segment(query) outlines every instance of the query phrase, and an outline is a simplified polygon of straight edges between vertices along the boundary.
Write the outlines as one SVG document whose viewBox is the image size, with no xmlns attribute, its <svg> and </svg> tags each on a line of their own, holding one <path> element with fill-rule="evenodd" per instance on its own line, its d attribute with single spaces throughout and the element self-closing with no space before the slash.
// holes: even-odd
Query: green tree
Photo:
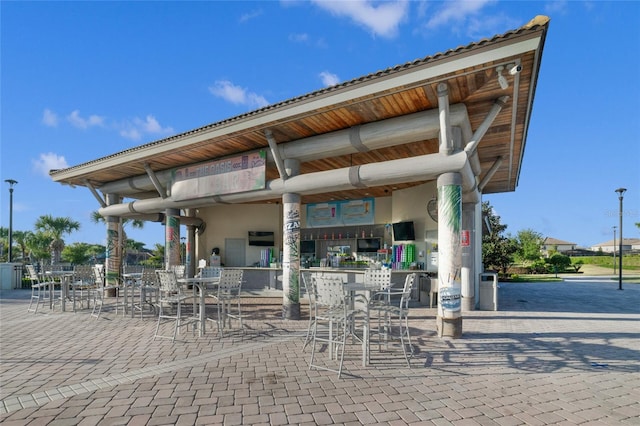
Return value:
<svg viewBox="0 0 640 426">
<path fill-rule="evenodd" d="M 517 250 L 515 253 L 515 259 L 527 266 L 534 262 L 542 257 L 541 250 L 544 240 L 541 234 L 531 229 L 519 230 L 516 237 L 517 245 Z"/>
<path fill-rule="evenodd" d="M 561 273 L 565 271 L 571 264 L 571 257 L 567 256 L 560 253 L 555 253 L 546 260 L 548 264 L 552 265 L 553 269 L 555 273 L 561 272 Z"/>
<path fill-rule="evenodd" d="M 0 227 L 0 261 L 6 261 L 8 256 L 8 228 L 2 227 Z"/>
<path fill-rule="evenodd" d="M 75 265 L 87 264 L 91 260 L 92 256 L 90 252 L 91 244 L 77 242 L 66 246 L 62 251 L 62 259 Z"/>
<path fill-rule="evenodd" d="M 91 263 L 98 263 L 97 259 L 104 256 L 106 252 L 106 246 L 97 244 L 92 244 L 87 250 L 88 255 L 91 257 Z"/>
<path fill-rule="evenodd" d="M 165 249 L 163 245 L 156 243 L 153 250 L 151 252 L 151 256 L 147 259 L 140 263 L 146 266 L 160 268 L 164 263 L 164 251 Z"/>
<path fill-rule="evenodd" d="M 51 253 L 50 248 L 53 238 L 50 236 L 42 232 L 34 232 L 36 233 L 31 233 L 26 237 L 25 242 L 31 263 L 43 263 L 51 260 Z"/>
<path fill-rule="evenodd" d="M 495 269 L 505 274 L 508 268 L 513 262 L 513 258 L 517 248 L 516 240 L 504 235 L 507 227 L 500 222 L 500 217 L 495 214 L 491 205 L 487 202 L 482 202 L 482 215 L 486 218 L 489 225 L 488 228 L 483 230 L 482 244 L 483 262 L 486 268 L 491 269 Z"/>
<path fill-rule="evenodd" d="M 22 262 L 26 262 L 28 255 L 27 241 L 33 233 L 30 231 L 14 231 L 12 237 L 16 244 L 20 250 Z"/>
<path fill-rule="evenodd" d="M 51 238 L 52 240 L 50 244 L 51 256 L 51 260 L 52 264 L 59 263 L 61 258 L 61 254 L 65 244 L 63 238 L 64 235 L 80 229 L 80 223 L 68 217 L 54 217 L 50 215 L 44 215 L 39 217 L 35 224 L 35 228 Z"/>
</svg>

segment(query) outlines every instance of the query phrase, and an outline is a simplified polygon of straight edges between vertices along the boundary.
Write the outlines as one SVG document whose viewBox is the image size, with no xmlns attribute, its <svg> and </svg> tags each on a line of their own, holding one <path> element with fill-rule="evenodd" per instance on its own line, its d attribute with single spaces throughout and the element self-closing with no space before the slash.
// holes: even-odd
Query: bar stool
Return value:
<svg viewBox="0 0 640 426">
<path fill-rule="evenodd" d="M 180 326 L 187 326 L 196 319 L 192 317 L 187 317 L 183 318 L 182 314 L 183 302 L 190 297 L 183 293 L 182 289 L 177 280 L 176 273 L 172 270 L 156 270 L 159 286 L 158 311 L 159 309 L 158 320 L 154 335 L 154 340 L 157 338 L 166 338 L 175 341 Z M 170 336 L 158 334 L 162 321 L 174 321 L 173 334 Z M 175 306 L 175 314 L 170 313 L 171 306 Z M 195 335 L 195 325 L 193 329 Z"/>
</svg>

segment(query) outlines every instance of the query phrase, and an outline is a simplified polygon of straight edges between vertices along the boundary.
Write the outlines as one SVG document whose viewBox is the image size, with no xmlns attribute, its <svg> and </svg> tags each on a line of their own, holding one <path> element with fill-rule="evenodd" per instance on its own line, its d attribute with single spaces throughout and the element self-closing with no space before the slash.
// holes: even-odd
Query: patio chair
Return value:
<svg viewBox="0 0 640 426">
<path fill-rule="evenodd" d="M 159 288 L 158 277 L 154 268 L 143 268 L 141 271 L 141 277 L 134 281 L 134 286 L 137 290 L 138 298 L 138 302 L 134 304 L 133 309 L 140 311 L 140 318 L 142 318 L 144 313 L 144 308 L 147 307 L 154 311 L 156 310 Z M 135 291 L 132 291 L 132 297 L 134 297 Z"/>
<path fill-rule="evenodd" d="M 222 267 L 212 266 L 204 266 L 200 269 L 199 276 L 202 277 L 220 277 L 222 273 L 223 269 Z"/>
<path fill-rule="evenodd" d="M 414 284 L 417 278 L 415 273 L 411 273 L 406 276 L 404 285 L 402 291 L 392 291 L 388 292 L 391 297 L 391 302 L 386 305 L 376 305 L 370 312 L 375 315 L 375 319 L 377 319 L 377 327 L 371 327 L 370 334 L 374 334 L 378 335 L 378 348 L 380 352 L 382 341 L 387 349 L 390 340 L 399 340 L 408 367 L 411 368 L 410 360 L 414 353 L 408 322 L 409 314 L 409 303 L 411 299 Z"/>
<path fill-rule="evenodd" d="M 366 269 L 364 276 L 364 282 L 366 285 L 376 289 L 369 302 L 370 308 L 379 305 L 385 305 L 390 302 L 391 280 L 391 269 L 381 269 L 377 270 L 373 269 Z"/>
<path fill-rule="evenodd" d="M 218 330 L 219 336 L 224 338 L 224 331 L 226 327 L 231 328 L 232 320 L 236 320 L 239 324 L 240 331 L 243 331 L 243 320 L 241 306 L 241 297 L 240 297 L 243 278 L 243 270 L 239 269 L 230 269 L 220 268 L 220 279 L 217 285 L 216 291 L 207 294 L 208 297 L 212 297 L 216 302 L 217 310 L 217 316 L 215 320 Z"/>
<path fill-rule="evenodd" d="M 118 313 L 118 309 L 121 305 L 124 310 L 124 302 L 120 305 L 120 291 L 122 288 L 120 281 L 110 280 L 112 282 L 108 284 L 105 274 L 103 265 L 94 265 L 93 268 L 95 288 L 93 292 L 93 299 L 94 305 L 91 314 L 92 317 L 99 318 L 105 303 L 105 297 L 104 292 L 114 292 L 115 301 L 112 306 L 115 310 L 116 316 Z"/>
<path fill-rule="evenodd" d="M 305 292 L 309 300 L 309 318 L 307 331 L 302 349 L 304 350 L 311 340 L 312 338 L 312 330 L 315 324 L 315 297 L 316 291 L 314 288 L 315 283 L 310 272 L 301 272 L 302 281 L 304 286 Z"/>
<path fill-rule="evenodd" d="M 81 307 L 84 300 L 87 300 L 87 307 L 88 309 L 91 297 L 95 297 L 96 283 L 92 265 L 76 265 L 73 271 L 73 275 L 70 286 L 70 292 L 69 296 L 73 303 L 74 312 L 76 308 L 76 302 L 79 302 Z"/>
<path fill-rule="evenodd" d="M 175 265 L 170 268 L 175 272 L 176 278 L 184 278 L 186 274 L 186 269 L 185 265 Z"/>
<path fill-rule="evenodd" d="M 31 283 L 31 298 L 30 303 L 28 307 L 28 312 L 32 312 L 37 313 L 39 305 L 45 303 L 45 295 L 48 295 L 47 289 L 50 284 L 49 282 L 42 280 L 36 271 L 34 265 L 30 264 L 25 265 L 27 270 L 27 276 Z M 35 300 L 35 307 L 32 307 L 34 303 Z"/>
<path fill-rule="evenodd" d="M 354 302 L 345 291 L 344 284 L 340 277 L 330 276 L 316 276 L 312 278 L 314 283 L 311 288 L 315 290 L 314 297 L 314 320 L 312 324 L 312 348 L 309 369 L 318 369 L 337 372 L 340 379 L 342 373 L 345 347 L 347 338 L 355 332 L 355 324 L 356 314 L 363 312 L 354 308 Z M 329 360 L 338 359 L 338 369 L 333 368 L 325 363 L 321 364 L 315 363 L 317 344 L 328 345 Z M 363 352 L 367 350 L 368 336 L 366 332 L 367 327 L 365 322 L 365 331 L 362 337 Z M 353 297 L 362 297 L 360 294 Z M 365 316 L 365 321 L 369 320 Z"/>
<path fill-rule="evenodd" d="M 175 341 L 176 336 L 180 327 L 184 326 L 188 327 L 191 322 L 194 322 L 195 318 L 189 316 L 183 317 L 183 309 L 185 305 L 183 302 L 190 297 L 182 292 L 182 288 L 179 284 L 174 270 L 158 270 L 156 272 L 159 285 L 159 295 L 157 304 L 158 308 L 158 320 L 153 339 L 160 338 L 166 338 Z M 173 334 L 170 336 L 159 334 L 160 327 L 163 321 L 174 321 Z M 193 329 L 195 335 L 195 325 Z M 173 307 L 174 313 L 171 312 Z"/>
<path fill-rule="evenodd" d="M 51 302 L 51 309 L 54 309 L 56 304 L 58 303 L 62 306 L 63 289 L 64 281 L 62 275 L 64 272 L 64 265 L 42 265 L 42 272 L 43 280 L 48 283 L 46 287 L 48 296 Z"/>
</svg>

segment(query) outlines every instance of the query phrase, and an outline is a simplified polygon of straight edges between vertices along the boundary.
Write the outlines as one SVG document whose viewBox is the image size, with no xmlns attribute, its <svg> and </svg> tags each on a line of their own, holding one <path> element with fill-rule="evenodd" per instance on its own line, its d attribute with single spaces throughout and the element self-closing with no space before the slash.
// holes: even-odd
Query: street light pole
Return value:
<svg viewBox="0 0 640 426">
<path fill-rule="evenodd" d="M 619 228 L 620 232 L 619 251 L 619 285 L 618 290 L 622 290 L 622 270 L 623 248 L 623 195 L 626 191 L 626 188 L 619 188 L 614 191 L 619 194 Z"/>
<path fill-rule="evenodd" d="M 13 204 L 13 186 L 18 183 L 16 180 L 10 179 L 6 179 L 5 182 L 9 184 L 9 196 L 10 194 L 9 203 L 9 234 L 8 261 L 10 264 L 12 261 L 12 237 L 13 231 L 12 226 Z"/>
<path fill-rule="evenodd" d="M 613 226 L 613 270 L 614 276 L 616 273 L 616 226 Z"/>
</svg>

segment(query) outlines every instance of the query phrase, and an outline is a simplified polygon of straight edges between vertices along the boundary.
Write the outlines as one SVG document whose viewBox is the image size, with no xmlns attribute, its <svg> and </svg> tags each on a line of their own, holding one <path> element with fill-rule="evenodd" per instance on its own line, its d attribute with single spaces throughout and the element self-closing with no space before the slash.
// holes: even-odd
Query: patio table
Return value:
<svg viewBox="0 0 640 426">
<path fill-rule="evenodd" d="M 70 284 L 71 279 L 74 275 L 72 271 L 46 271 L 44 274 L 52 278 L 48 283 L 49 289 L 49 293 L 50 309 L 53 309 L 54 301 L 54 291 L 56 285 L 60 285 L 61 289 L 61 309 L 64 313 L 66 310 L 66 300 L 68 297 L 68 288 Z M 56 282 L 54 278 L 59 278 L 61 282 Z M 74 309 L 75 311 L 75 304 Z"/>
<path fill-rule="evenodd" d="M 199 311 L 198 319 L 200 324 L 199 331 L 199 336 L 203 336 L 206 331 L 206 312 L 205 293 L 207 289 L 207 285 L 217 285 L 220 281 L 220 277 L 192 277 L 188 278 L 177 278 L 178 283 L 185 285 L 193 285 L 193 311 L 196 312 L 196 301 L 199 305 L 198 313 Z"/>
<path fill-rule="evenodd" d="M 371 299 L 371 294 L 380 290 L 378 285 L 360 282 L 350 282 L 343 285 L 350 304 L 349 309 L 356 311 L 355 301 L 357 292 L 363 292 L 366 294 L 359 294 L 360 297 L 363 304 L 363 311 L 366 317 L 364 323 L 362 341 L 362 365 L 366 367 L 369 363 L 369 302 Z M 357 337 L 353 331 L 352 336 Z M 353 324 L 352 327 L 356 327 Z"/>
</svg>

